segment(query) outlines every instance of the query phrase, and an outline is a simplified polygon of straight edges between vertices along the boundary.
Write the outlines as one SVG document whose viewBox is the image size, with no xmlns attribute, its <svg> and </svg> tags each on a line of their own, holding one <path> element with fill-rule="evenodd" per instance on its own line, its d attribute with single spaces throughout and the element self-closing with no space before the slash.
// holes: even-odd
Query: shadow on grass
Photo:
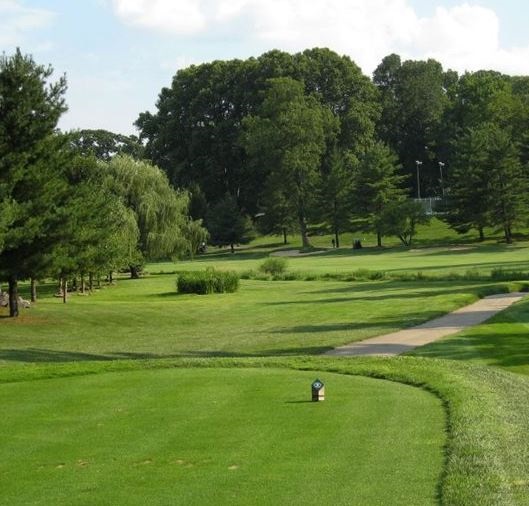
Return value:
<svg viewBox="0 0 529 506">
<path fill-rule="evenodd" d="M 272 349 L 247 353 L 213 350 L 191 350 L 167 354 L 124 352 L 111 352 L 98 354 L 76 351 L 67 351 L 36 348 L 20 349 L 10 349 L 0 350 L 0 361 L 31 363 L 54 363 L 98 361 L 162 359 L 179 358 L 255 358 L 273 356 L 319 355 L 332 349 L 332 346 L 315 346 L 311 347 L 297 347 L 278 349 Z"/>
</svg>

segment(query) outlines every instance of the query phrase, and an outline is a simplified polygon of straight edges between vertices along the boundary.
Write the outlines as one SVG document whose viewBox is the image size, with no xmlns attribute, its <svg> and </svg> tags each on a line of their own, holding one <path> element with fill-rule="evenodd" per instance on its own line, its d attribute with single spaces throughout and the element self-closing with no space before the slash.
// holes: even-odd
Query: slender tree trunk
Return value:
<svg viewBox="0 0 529 506">
<path fill-rule="evenodd" d="M 91 271 L 89 274 L 88 287 L 90 292 L 92 292 L 93 288 L 93 274 Z"/>
<path fill-rule="evenodd" d="M 335 247 L 338 248 L 340 247 L 339 236 L 338 228 L 337 230 L 336 228 L 334 232 L 335 238 Z"/>
<path fill-rule="evenodd" d="M 234 247 L 234 245 L 232 242 L 230 245 L 231 252 L 233 255 L 235 251 Z"/>
<path fill-rule="evenodd" d="M 303 248 L 310 248 L 311 246 L 308 236 L 307 231 L 307 227 L 306 220 L 304 214 L 300 213 L 299 216 L 299 222 L 302 245 Z"/>
<path fill-rule="evenodd" d="M 485 237 L 484 232 L 484 230 L 482 226 L 480 226 L 478 227 L 479 237 L 479 241 L 484 241 Z"/>
<path fill-rule="evenodd" d="M 137 266 L 132 266 L 131 264 L 130 269 L 131 279 L 139 279 L 140 275 L 139 274 L 139 270 Z"/>
<path fill-rule="evenodd" d="M 510 225 L 506 224 L 504 226 L 504 231 L 505 239 L 507 244 L 512 244 L 512 231 Z"/>
<path fill-rule="evenodd" d="M 97 274 L 97 288 L 100 289 L 101 287 L 101 278 L 100 274 Z"/>
<path fill-rule="evenodd" d="M 112 284 L 113 282 L 113 273 L 111 270 L 108 275 L 108 280 L 109 284 Z M 131 276 L 132 278 L 132 274 L 131 272 Z"/>
<path fill-rule="evenodd" d="M 37 301 L 37 284 L 36 280 L 32 277 L 30 281 L 31 291 L 31 302 L 34 303 Z"/>
<path fill-rule="evenodd" d="M 80 293 L 84 295 L 85 293 L 85 281 L 84 274 L 81 274 L 80 281 Z"/>
<path fill-rule="evenodd" d="M 67 301 L 68 282 L 66 277 L 62 277 L 64 278 L 61 278 L 61 290 L 63 299 L 63 303 L 66 303 Z"/>
<path fill-rule="evenodd" d="M 11 275 L 8 280 L 9 286 L 9 311 L 10 317 L 19 317 L 18 302 L 18 281 L 16 275 Z"/>
<path fill-rule="evenodd" d="M 284 228 L 282 229 L 283 235 L 283 241 L 284 245 L 287 245 L 287 232 L 286 228 Z"/>
<path fill-rule="evenodd" d="M 78 288 L 77 279 L 75 276 L 72 280 L 72 291 L 77 291 Z"/>
<path fill-rule="evenodd" d="M 382 236 L 380 232 L 380 231 L 377 230 L 377 247 L 382 247 Z"/>
</svg>

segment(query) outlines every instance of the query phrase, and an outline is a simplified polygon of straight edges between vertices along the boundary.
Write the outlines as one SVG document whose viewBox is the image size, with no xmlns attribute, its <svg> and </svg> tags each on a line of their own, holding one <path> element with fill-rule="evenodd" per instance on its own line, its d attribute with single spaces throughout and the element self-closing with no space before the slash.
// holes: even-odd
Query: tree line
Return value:
<svg viewBox="0 0 529 506">
<path fill-rule="evenodd" d="M 276 50 L 245 60 L 216 61 L 179 70 L 169 86 L 160 91 L 156 113 L 141 113 L 136 123 L 146 156 L 164 170 L 173 186 L 190 189 L 192 216 L 202 219 L 218 243 L 229 243 L 248 236 L 248 217 L 265 233 L 300 232 L 303 245 L 309 245 L 308 224 L 318 224 L 334 234 L 338 245 L 340 232 L 356 230 L 374 231 L 381 245 L 383 235 L 395 234 L 408 244 L 417 223 L 425 219 L 420 206 L 409 197 L 443 197 L 442 216 L 458 233 L 475 229 L 483 239 L 486 225 L 502 229 L 507 243 L 512 241 L 513 227 L 527 223 L 527 193 L 528 167 L 529 77 L 504 75 L 493 70 L 459 74 L 434 61 L 403 61 L 396 53 L 385 57 L 369 79 L 351 59 L 327 49 L 310 49 L 294 55 Z M 216 222 L 222 214 L 229 223 L 239 222 L 236 230 L 224 235 Z"/>
<path fill-rule="evenodd" d="M 65 77 L 52 81 L 52 68 L 37 65 L 32 58 L 18 51 L 11 57 L 4 55 L 0 58 L 0 279 L 9 283 L 9 316 L 18 316 L 18 280 L 32 280 L 32 298 L 36 298 L 35 281 L 46 278 L 60 279 L 60 289 L 65 302 L 68 290 L 68 280 L 77 279 L 83 292 L 87 283 L 90 289 L 95 280 L 106 274 L 112 280 L 112 272 L 127 267 L 134 277 L 146 260 L 159 258 L 170 258 L 195 251 L 208 234 L 199 221 L 193 220 L 188 215 L 189 197 L 186 191 L 176 190 L 170 185 L 165 173 L 147 161 L 138 159 L 140 145 L 134 139 L 101 131 L 85 131 L 63 134 L 55 128 L 61 115 L 66 109 L 64 95 L 66 88 Z"/>
<path fill-rule="evenodd" d="M 250 239 L 255 231 L 284 234 L 299 231 L 303 246 L 310 247 L 310 232 L 317 226 L 332 233 L 337 247 L 344 231 L 374 231 L 381 246 L 384 236 L 395 235 L 409 246 L 417 224 L 426 221 L 422 205 L 410 197 L 443 196 L 442 218 L 460 233 L 474 228 L 482 239 L 487 225 L 502 229 L 507 243 L 513 240 L 513 229 L 527 222 L 529 77 L 512 77 L 488 70 L 459 75 L 434 60 L 402 62 L 398 55 L 386 56 L 369 79 L 351 59 L 327 49 L 313 49 L 291 54 L 275 50 L 247 60 L 217 61 L 178 70 L 170 87 L 161 89 L 155 113 L 141 113 L 136 123 L 140 136 L 126 136 L 101 130 L 84 130 L 63 134 L 56 125 L 65 109 L 66 78 L 52 81 L 52 68 L 42 66 L 20 52 L 0 58 L 0 279 L 9 283 L 10 315 L 17 315 L 17 281 L 59 278 L 66 298 L 68 280 L 79 279 L 80 286 L 125 267 L 136 277 L 145 261 L 195 253 L 208 239 L 215 244 L 232 246 Z"/>
</svg>

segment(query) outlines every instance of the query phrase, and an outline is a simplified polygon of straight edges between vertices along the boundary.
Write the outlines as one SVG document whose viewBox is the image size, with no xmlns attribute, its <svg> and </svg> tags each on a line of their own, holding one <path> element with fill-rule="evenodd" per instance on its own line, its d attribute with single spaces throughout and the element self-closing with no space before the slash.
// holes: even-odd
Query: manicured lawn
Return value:
<svg viewBox="0 0 529 506">
<path fill-rule="evenodd" d="M 439 503 L 449 505 L 520 505 L 529 503 L 529 404 L 529 378 L 492 368 L 450 361 L 407 357 L 389 359 L 308 357 L 293 359 L 192 359 L 116 361 L 0 367 L 0 391 L 5 401 L 2 420 L 9 448 L 19 447 L 20 455 L 11 450 L 9 460 L 0 462 L 18 484 L 18 495 L 40 487 L 36 501 L 49 489 L 58 504 L 70 490 L 69 504 L 120 504 L 114 500 L 128 485 L 140 495 L 144 493 L 171 504 L 170 494 L 183 493 L 177 476 L 199 478 L 210 471 L 213 480 L 226 477 L 217 493 L 224 499 L 213 504 L 232 504 L 229 493 L 237 478 L 247 471 L 245 464 L 257 466 L 248 443 L 253 438 L 265 461 L 258 472 L 246 476 L 250 482 L 239 484 L 255 503 L 263 492 L 260 482 L 271 477 L 276 464 L 292 478 L 281 483 L 289 494 L 288 483 L 298 485 L 307 477 L 296 476 L 297 465 L 290 469 L 287 462 L 304 454 L 309 462 L 298 463 L 306 470 L 315 451 L 332 452 L 331 460 L 345 466 L 331 475 L 330 468 L 318 467 L 319 472 L 327 475 L 332 501 L 326 501 L 314 491 L 315 504 L 356 504 L 356 487 L 375 488 L 374 503 L 366 499 L 358 504 L 397 504 L 407 483 L 401 483 L 389 496 L 385 486 L 399 479 L 399 466 L 380 479 L 378 474 L 368 476 L 369 485 L 357 483 L 340 497 L 351 476 L 371 467 L 376 474 L 401 448 L 400 434 L 426 416 L 436 432 L 421 426 L 415 431 L 419 440 L 429 433 L 433 437 L 418 449 L 413 441 L 403 462 L 415 461 L 416 478 L 426 471 L 424 455 L 437 456 L 435 448 L 440 440 L 437 402 L 425 407 L 428 413 L 416 409 L 403 421 L 397 411 L 408 409 L 407 401 L 400 407 L 401 392 L 393 405 L 391 385 L 341 381 L 334 375 L 368 376 L 418 386 L 435 394 L 443 403 L 447 417 L 444 465 L 437 487 Z M 327 400 L 321 406 L 306 402 L 310 381 L 317 375 L 327 383 Z M 209 440 L 209 433 L 218 435 L 226 421 L 222 410 L 235 420 L 238 432 Z M 211 442 L 207 452 L 212 454 L 227 444 L 212 463 L 193 459 L 204 449 L 201 437 Z M 189 367 L 221 368 L 220 372 L 207 376 L 182 370 Z M 428 504 L 432 493 L 430 489 L 420 501 L 413 490 L 405 504 Z M 87 496 L 100 490 L 108 490 L 110 501 L 90 501 Z M 14 472 L 9 463 L 20 467 L 36 465 L 31 474 Z M 309 371 L 306 376 L 277 372 L 278 368 Z M 175 427 L 187 428 L 188 440 L 174 436 Z M 349 442 L 359 441 L 358 453 L 344 457 L 351 448 Z M 236 368 L 226 375 L 226 389 L 217 381 L 227 368 Z M 157 470 L 164 467 L 172 481 L 160 492 L 167 481 Z M 195 445 L 190 434 L 195 426 L 202 432 Z M 284 461 L 276 458 L 282 450 L 278 440 L 285 443 Z M 393 416 L 401 421 L 397 432 L 393 432 Z M 108 474 L 107 469 L 121 466 L 120 473 Z M 311 447 L 311 437 L 324 441 Z M 293 496 L 292 504 L 308 503 Z M 222 397 L 227 396 L 228 409 L 222 407 Z M 292 423 L 297 433 L 292 433 L 285 421 Z M 196 494 L 209 493 L 207 484 Z M 252 371 L 244 375 L 239 369 L 247 367 Z M 241 422 L 252 416 L 250 427 Z M 371 418 L 371 410 L 383 418 Z M 380 453 L 379 441 L 387 442 Z M 339 415 L 338 420 L 330 419 L 333 412 Z M 105 468 L 105 457 L 113 460 Z M 179 410 L 188 415 L 180 420 Z M 13 489 L 8 481 L 7 489 L 12 495 Z M 51 459 L 40 460 L 45 453 Z M 268 436 L 274 444 L 266 445 Z"/>
<path fill-rule="evenodd" d="M 293 272 L 312 273 L 316 274 L 353 272 L 359 269 L 368 269 L 372 271 L 383 271 L 387 273 L 414 273 L 421 272 L 428 275 L 466 274 L 464 273 L 489 275 L 494 269 L 502 269 L 506 271 L 523 271 L 529 276 L 529 243 L 521 242 L 513 245 L 499 244 L 478 244 L 444 246 L 421 248 L 405 248 L 399 247 L 378 249 L 373 247 L 354 251 L 349 248 L 325 251 L 315 255 L 288 258 L 288 270 Z M 210 253 L 187 262 L 150 264 L 147 268 L 150 272 L 173 272 L 179 270 L 195 270 L 210 267 L 243 271 L 257 270 L 259 266 L 270 254 L 271 250 L 255 248 L 251 250 L 243 250 L 232 255 L 228 251 L 217 252 L 212 248 Z"/>
<path fill-rule="evenodd" d="M 119 358 L 155 358 L 159 357 L 225 355 L 231 356 L 317 354 L 341 344 L 417 324 L 475 300 L 480 291 L 501 291 L 502 286 L 489 283 L 453 282 L 373 282 L 369 283 L 243 281 L 238 293 L 206 296 L 176 294 L 174 275 L 160 275 L 138 280 L 119 280 L 118 285 L 85 297 L 73 295 L 66 305 L 54 297 L 42 298 L 35 307 L 24 311 L 19 319 L 0 319 L 0 362 L 54 362 Z"/>
<path fill-rule="evenodd" d="M 330 373 L 271 369 L 215 369 L 144 370 L 5 384 L 0 384 L 2 403 L 0 461 L 0 493 L 3 504 L 16 505 L 125 504 L 129 505 L 290 504 L 434 505 L 444 460 L 445 414 L 440 400 L 430 393 L 397 383 Z M 326 382 L 327 400 L 322 403 L 310 403 L 310 385 L 316 374 Z"/>
<path fill-rule="evenodd" d="M 425 357 L 434 357 L 468 361 L 504 368 L 513 372 L 529 375 L 529 300 L 524 300 L 481 325 L 469 329 L 456 335 L 417 349 L 410 354 Z"/>
</svg>

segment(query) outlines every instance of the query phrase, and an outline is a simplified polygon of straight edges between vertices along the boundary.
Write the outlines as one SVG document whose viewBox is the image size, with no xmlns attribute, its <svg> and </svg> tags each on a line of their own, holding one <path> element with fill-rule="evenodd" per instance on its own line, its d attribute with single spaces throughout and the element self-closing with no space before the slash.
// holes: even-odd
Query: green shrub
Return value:
<svg viewBox="0 0 529 506">
<path fill-rule="evenodd" d="M 259 269 L 260 271 L 273 276 L 277 276 L 285 272 L 288 264 L 287 259 L 283 257 L 269 257 L 260 265 Z"/>
<path fill-rule="evenodd" d="M 192 293 L 204 295 L 214 293 L 231 293 L 237 291 L 239 284 L 239 277 L 237 273 L 232 271 L 217 271 L 211 267 L 204 271 L 197 271 L 183 272 L 179 273 L 177 280 L 177 289 L 178 293 Z"/>
</svg>

